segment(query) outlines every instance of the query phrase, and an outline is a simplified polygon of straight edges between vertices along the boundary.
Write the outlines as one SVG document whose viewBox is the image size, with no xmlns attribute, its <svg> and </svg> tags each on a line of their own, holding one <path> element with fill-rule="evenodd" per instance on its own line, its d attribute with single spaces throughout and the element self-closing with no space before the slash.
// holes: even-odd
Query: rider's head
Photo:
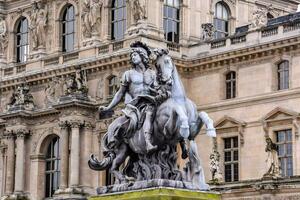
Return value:
<svg viewBox="0 0 300 200">
<path fill-rule="evenodd" d="M 148 67 L 149 61 L 149 57 L 151 53 L 151 52 L 148 46 L 145 44 L 139 41 L 135 42 L 130 45 L 132 49 L 132 51 L 130 55 L 133 65 L 135 65 L 138 63 L 135 63 L 134 58 L 135 60 L 134 55 L 135 57 L 137 53 L 140 56 L 141 60 L 145 66 L 146 67 Z"/>
</svg>

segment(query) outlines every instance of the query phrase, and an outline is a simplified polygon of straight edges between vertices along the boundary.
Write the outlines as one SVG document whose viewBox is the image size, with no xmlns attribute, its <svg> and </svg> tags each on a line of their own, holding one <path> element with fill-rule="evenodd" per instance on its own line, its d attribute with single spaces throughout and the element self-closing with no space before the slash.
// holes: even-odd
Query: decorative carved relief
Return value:
<svg viewBox="0 0 300 200">
<path fill-rule="evenodd" d="M 32 5 L 32 11 L 30 16 L 31 20 L 31 23 L 29 27 L 31 31 L 31 35 L 32 41 L 33 50 L 37 50 L 41 48 L 45 48 L 46 30 L 48 18 L 48 11 L 46 7 L 46 5 L 44 5 L 40 2 L 34 2 Z"/>
<path fill-rule="evenodd" d="M 136 25 L 140 20 L 143 20 L 147 18 L 146 11 L 146 0 L 127 0 L 127 4 L 129 5 L 131 12 L 133 21 Z"/>
<path fill-rule="evenodd" d="M 259 7 L 258 9 L 253 12 L 253 18 L 251 24 L 251 29 L 255 29 L 263 27 L 267 25 L 267 13 L 268 13 L 267 9 L 263 7 Z"/>
<path fill-rule="evenodd" d="M 7 49 L 8 45 L 8 40 L 7 27 L 6 22 L 4 17 L 0 17 L 0 58 L 2 58 L 6 56 Z"/>
<path fill-rule="evenodd" d="M 86 71 L 81 69 L 82 68 L 76 68 L 75 75 L 72 76 L 68 78 L 65 82 L 64 89 L 64 93 L 65 95 L 80 94 L 87 95 L 88 90 L 87 83 L 87 78 Z"/>
<path fill-rule="evenodd" d="M 96 98 L 99 99 L 103 99 L 104 97 L 105 81 L 103 77 L 100 78 L 102 79 L 99 79 L 97 86 L 96 94 Z"/>
<path fill-rule="evenodd" d="M 29 91 L 29 87 L 26 82 L 24 83 L 23 83 L 16 88 L 13 93 L 8 104 L 8 110 L 12 110 L 15 108 L 23 107 L 25 109 L 33 109 L 35 105 L 34 104 L 33 97 L 31 93 Z"/>
<path fill-rule="evenodd" d="M 83 24 L 83 36 L 86 38 L 90 38 L 94 35 L 97 34 L 95 35 L 99 34 L 99 30 L 101 18 L 101 12 L 103 4 L 103 0 L 85 0 L 83 3 L 82 14 L 81 16 Z"/>
<path fill-rule="evenodd" d="M 215 32 L 216 31 L 213 24 L 211 23 L 205 23 L 201 25 L 202 29 L 202 39 L 205 40 L 209 40 L 213 39 Z"/>
<path fill-rule="evenodd" d="M 60 83 L 58 77 L 54 77 L 53 76 L 52 81 L 49 82 L 45 89 L 45 98 L 44 102 L 46 106 L 50 106 L 57 102 L 59 95 L 58 93 L 57 95 L 57 92 L 60 86 Z"/>
</svg>

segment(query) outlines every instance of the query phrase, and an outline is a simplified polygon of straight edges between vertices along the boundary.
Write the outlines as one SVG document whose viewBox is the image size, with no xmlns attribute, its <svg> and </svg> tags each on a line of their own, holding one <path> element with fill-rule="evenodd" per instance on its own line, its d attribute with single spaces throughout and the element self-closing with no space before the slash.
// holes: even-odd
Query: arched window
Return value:
<svg viewBox="0 0 300 200">
<path fill-rule="evenodd" d="M 19 22 L 18 27 L 17 25 L 16 40 L 16 51 L 17 55 L 16 60 L 18 63 L 22 62 L 26 62 L 28 58 L 29 49 L 28 34 L 28 20 L 24 17 L 22 17 Z"/>
<path fill-rule="evenodd" d="M 226 79 L 226 99 L 228 99 L 235 98 L 236 96 L 236 72 L 232 71 L 228 73 L 227 72 Z"/>
<path fill-rule="evenodd" d="M 225 4 L 220 2 L 216 4 L 215 8 L 214 25 L 216 31 L 215 34 L 215 38 L 220 38 L 228 36 L 229 32 L 229 17 L 230 15 L 229 10 Z"/>
<path fill-rule="evenodd" d="M 111 76 L 108 80 L 108 95 L 111 96 L 112 96 L 117 92 L 118 88 L 118 80 L 116 76 Z"/>
<path fill-rule="evenodd" d="M 114 0 L 112 1 L 111 20 L 111 39 L 114 40 L 124 39 L 124 34 L 126 30 L 126 1 L 124 0 Z"/>
<path fill-rule="evenodd" d="M 70 5 L 68 5 L 65 9 L 63 13 L 62 20 L 62 51 L 65 52 L 70 52 L 74 50 L 75 36 L 75 10 L 74 6 Z"/>
<path fill-rule="evenodd" d="M 278 73 L 278 90 L 288 89 L 289 87 L 289 61 L 285 60 L 278 64 L 277 75 Z"/>
<path fill-rule="evenodd" d="M 179 42 L 179 31 L 180 13 L 180 9 L 179 0 L 164 0 L 164 10 L 163 15 L 164 15 L 163 19 L 164 35 L 166 40 L 170 42 L 177 43 Z"/>
<path fill-rule="evenodd" d="M 54 193 L 59 187 L 60 181 L 59 183 L 60 177 L 60 154 L 59 143 L 59 139 L 60 138 L 56 137 L 54 138 L 53 138 L 49 145 L 47 149 L 46 158 L 46 172 L 45 170 L 46 178 L 46 182 L 45 187 L 46 185 L 45 192 L 45 197 L 52 197 Z"/>
</svg>

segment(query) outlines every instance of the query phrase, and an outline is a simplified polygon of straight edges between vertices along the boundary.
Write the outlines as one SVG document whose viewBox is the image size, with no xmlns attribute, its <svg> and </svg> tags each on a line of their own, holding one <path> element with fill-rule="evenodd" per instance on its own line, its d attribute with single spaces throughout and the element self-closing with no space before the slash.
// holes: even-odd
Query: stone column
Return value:
<svg viewBox="0 0 300 200">
<path fill-rule="evenodd" d="M 15 168 L 14 170 L 15 162 L 15 139 L 13 134 L 11 131 L 10 133 L 6 132 L 7 146 L 7 157 L 6 178 L 6 182 L 5 193 L 8 195 L 13 193 L 14 186 L 14 182 Z"/>
<path fill-rule="evenodd" d="M 60 121 L 59 125 L 61 129 L 61 140 L 60 145 L 61 155 L 61 168 L 60 185 L 59 189 L 64 189 L 68 188 L 68 184 L 69 166 L 69 137 L 68 126 L 67 122 Z"/>
<path fill-rule="evenodd" d="M 17 148 L 16 157 L 16 164 L 15 169 L 16 167 L 15 174 L 15 193 L 22 194 L 24 191 L 24 187 L 25 169 L 25 136 L 26 130 L 21 129 L 23 130 L 17 130 L 17 135 L 16 144 Z"/>
<path fill-rule="evenodd" d="M 80 136 L 79 132 L 80 126 L 81 125 L 79 121 L 74 121 L 70 123 L 71 127 L 71 161 L 70 159 L 71 168 L 70 187 L 74 187 L 72 188 L 79 186 L 79 170 L 80 152 Z"/>
<path fill-rule="evenodd" d="M 83 181 L 82 185 L 85 186 L 92 186 L 92 170 L 90 170 L 88 165 L 87 163 L 92 152 L 93 140 L 93 128 L 94 128 L 91 123 L 85 123 L 84 126 L 83 134 L 84 140 L 84 146 L 82 159 L 83 163 L 81 163 L 84 176 L 83 177 Z"/>
</svg>

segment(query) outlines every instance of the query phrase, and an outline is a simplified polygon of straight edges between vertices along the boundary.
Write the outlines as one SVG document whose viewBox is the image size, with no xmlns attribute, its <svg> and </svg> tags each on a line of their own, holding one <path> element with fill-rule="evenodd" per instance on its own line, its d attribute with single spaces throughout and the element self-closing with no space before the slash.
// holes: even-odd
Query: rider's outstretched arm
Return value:
<svg viewBox="0 0 300 200">
<path fill-rule="evenodd" d="M 122 86 L 121 84 L 119 89 L 114 96 L 110 104 L 108 105 L 107 110 L 111 110 L 112 109 L 117 105 L 119 104 L 122 99 L 125 95 L 126 93 L 127 87 L 123 85 Z"/>
</svg>

